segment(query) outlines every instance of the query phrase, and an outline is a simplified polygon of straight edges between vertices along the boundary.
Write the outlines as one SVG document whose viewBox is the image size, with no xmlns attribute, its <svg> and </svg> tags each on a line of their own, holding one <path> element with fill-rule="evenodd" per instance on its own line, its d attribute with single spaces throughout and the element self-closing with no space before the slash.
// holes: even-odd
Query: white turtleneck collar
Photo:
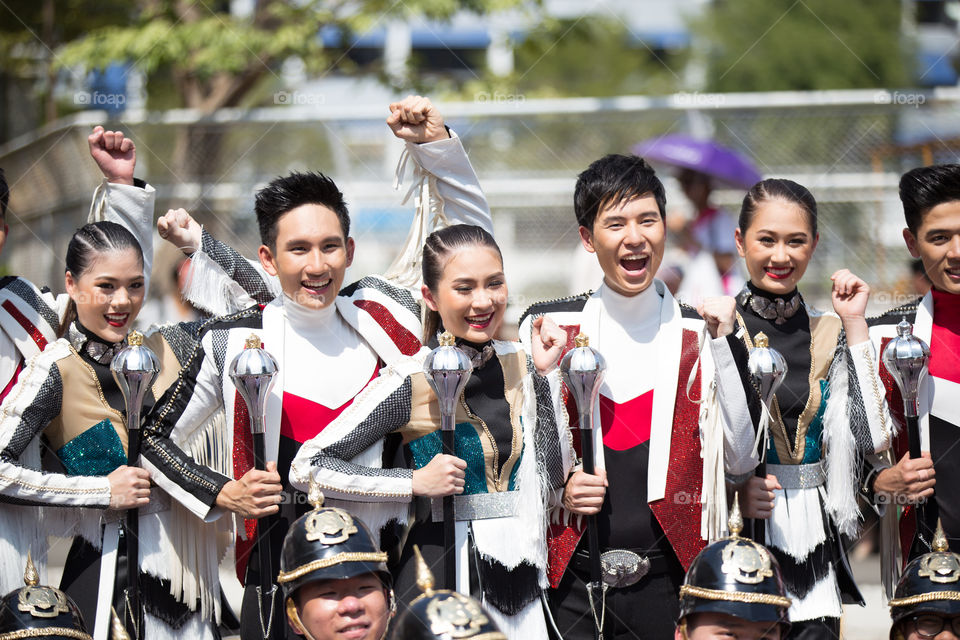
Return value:
<svg viewBox="0 0 960 640">
<path fill-rule="evenodd" d="M 282 303 L 285 317 L 292 328 L 299 333 L 312 331 L 328 323 L 337 314 L 336 303 L 332 304 L 326 307 L 318 309 L 305 306 L 295 301 L 284 293 Z"/>
<path fill-rule="evenodd" d="M 627 297 L 614 291 L 604 283 L 598 290 L 601 303 L 598 316 L 597 347 L 607 360 L 608 367 L 601 393 L 618 403 L 626 402 L 654 388 L 656 377 L 654 366 L 636 366 L 640 363 L 653 363 L 656 357 L 655 342 L 660 326 L 662 296 L 654 283 L 639 294 Z"/>
<path fill-rule="evenodd" d="M 631 333 L 638 329 L 645 329 L 659 326 L 661 304 L 663 300 L 654 283 L 638 294 L 631 296 L 625 296 L 618 293 L 604 283 L 598 290 L 602 299 L 605 315 Z"/>
<path fill-rule="evenodd" d="M 286 370 L 284 377 L 284 391 L 330 407 L 339 407 L 362 390 L 376 369 L 377 356 L 363 338 L 342 317 L 334 304 L 322 309 L 315 309 L 304 306 L 285 296 L 282 300 L 286 328 L 284 343 L 284 363 Z"/>
</svg>

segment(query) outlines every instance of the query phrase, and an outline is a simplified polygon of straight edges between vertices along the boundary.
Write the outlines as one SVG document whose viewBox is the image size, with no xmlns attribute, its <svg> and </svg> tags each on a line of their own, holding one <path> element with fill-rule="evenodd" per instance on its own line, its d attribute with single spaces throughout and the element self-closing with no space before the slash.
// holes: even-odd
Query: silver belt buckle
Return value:
<svg viewBox="0 0 960 640">
<path fill-rule="evenodd" d="M 630 551 L 618 549 L 613 549 L 605 552 L 600 555 L 603 582 L 610 587 L 623 588 L 634 584 L 646 575 L 650 568 L 650 560 L 646 557 Z"/>
</svg>

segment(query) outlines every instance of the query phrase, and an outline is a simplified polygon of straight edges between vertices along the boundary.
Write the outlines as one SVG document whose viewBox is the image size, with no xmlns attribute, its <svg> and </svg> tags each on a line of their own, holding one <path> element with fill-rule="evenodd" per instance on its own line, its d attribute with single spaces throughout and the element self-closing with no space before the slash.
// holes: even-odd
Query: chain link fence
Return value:
<svg viewBox="0 0 960 640">
<path fill-rule="evenodd" d="M 568 294 L 599 281 L 594 261 L 580 249 L 571 200 L 576 175 L 595 159 L 612 152 L 627 152 L 639 141 L 668 133 L 706 135 L 749 156 L 765 176 L 789 177 L 809 187 L 820 203 L 820 243 L 801 288 L 808 299 L 822 307 L 829 307 L 829 275 L 846 266 L 872 283 L 874 312 L 911 297 L 907 254 L 901 236 L 903 221 L 896 188 L 901 172 L 930 162 L 956 162 L 960 148 L 960 90 L 909 93 L 878 91 L 752 94 L 680 94 L 659 98 L 526 100 L 521 96 L 486 96 L 476 102 L 440 104 L 447 122 L 463 139 L 492 207 L 496 232 L 504 252 L 514 317 L 531 301 Z M 385 269 L 402 243 L 413 212 L 392 187 L 396 162 L 402 147 L 385 126 L 386 108 L 379 105 L 345 110 L 296 106 L 242 111 L 223 111 L 207 117 L 188 111 L 129 114 L 122 120 L 103 124 L 122 129 L 137 142 L 138 174 L 158 188 L 157 213 L 182 205 L 214 233 L 252 258 L 259 243 L 253 211 L 253 192 L 272 178 L 296 169 L 320 170 L 337 179 L 351 207 L 358 256 L 348 278 Z M 62 290 L 63 256 L 71 232 L 81 224 L 98 174 L 87 152 L 85 136 L 103 113 L 88 111 L 0 147 L 0 161 L 11 187 L 10 236 L 2 259 L 7 270 Z M 669 167 L 663 169 L 669 216 L 689 215 L 689 207 Z M 724 189 L 714 192 L 714 202 L 736 214 L 744 191 Z"/>
</svg>

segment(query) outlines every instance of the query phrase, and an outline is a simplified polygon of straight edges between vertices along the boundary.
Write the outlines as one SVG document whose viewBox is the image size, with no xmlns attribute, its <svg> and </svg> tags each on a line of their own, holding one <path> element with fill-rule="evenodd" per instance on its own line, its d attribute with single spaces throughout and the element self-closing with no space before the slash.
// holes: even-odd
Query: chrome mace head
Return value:
<svg viewBox="0 0 960 640">
<path fill-rule="evenodd" d="M 470 360 L 464 352 L 455 346 L 454 336 L 447 331 L 439 336 L 439 346 L 431 351 L 427 356 L 424 363 L 424 372 L 438 399 L 441 416 L 455 416 L 457 402 L 467 382 L 472 374 L 473 366 Z"/>
<path fill-rule="evenodd" d="M 754 337 L 754 346 L 749 355 L 748 362 L 748 370 L 752 381 L 759 393 L 761 401 L 768 406 L 785 377 L 788 370 L 788 365 L 780 352 L 769 346 L 769 338 L 761 332 Z"/>
<path fill-rule="evenodd" d="M 256 433 L 264 433 L 264 415 L 266 399 L 278 370 L 277 360 L 268 352 L 260 347 L 261 343 L 259 336 L 252 334 L 246 341 L 245 348 L 233 359 L 228 368 L 229 376 L 246 404 L 250 417 L 251 432 Z"/>
<path fill-rule="evenodd" d="M 587 418 L 581 420 L 580 429 L 592 429 L 591 413 L 603 380 L 606 367 L 606 363 L 602 355 L 590 346 L 588 337 L 581 332 L 575 338 L 575 347 L 567 352 L 562 359 L 559 366 L 562 378 L 567 387 L 573 396 L 582 417 Z"/>
<path fill-rule="evenodd" d="M 890 340 L 884 349 L 882 355 L 882 361 L 900 389 L 905 408 L 905 412 L 908 417 L 916 417 L 918 413 L 917 399 L 920 384 L 926 373 L 930 355 L 929 346 L 922 340 L 912 334 L 913 326 L 904 318 L 897 326 L 898 336 Z"/>
<path fill-rule="evenodd" d="M 146 394 L 159 374 L 161 367 L 158 357 L 151 349 L 143 344 L 144 338 L 143 334 L 133 330 L 128 336 L 128 344 L 115 355 L 110 364 L 111 372 L 124 397 L 128 419 L 128 429 L 140 429 L 139 412 Z"/>
</svg>

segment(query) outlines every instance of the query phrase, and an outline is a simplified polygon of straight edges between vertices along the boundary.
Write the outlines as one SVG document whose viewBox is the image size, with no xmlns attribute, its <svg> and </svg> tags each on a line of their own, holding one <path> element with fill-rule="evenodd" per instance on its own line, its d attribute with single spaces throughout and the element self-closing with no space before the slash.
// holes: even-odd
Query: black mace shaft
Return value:
<svg viewBox="0 0 960 640">
<path fill-rule="evenodd" d="M 274 597 L 273 584 L 274 573 L 272 565 L 270 534 L 274 520 L 274 516 L 266 516 L 258 520 L 255 543 L 258 555 L 259 573 L 259 591 L 258 595 L 261 600 L 261 612 L 267 615 L 273 611 L 272 602 Z M 259 470 L 266 470 L 264 433 L 252 433 L 255 468 Z M 268 638 L 269 621 L 263 620 L 264 640 Z"/>
<path fill-rule="evenodd" d="M 602 575 L 596 515 L 589 515 L 587 519 L 587 539 L 590 558 L 590 579 L 595 588 L 600 589 Z M 593 434 L 592 429 L 581 429 L 581 447 L 583 471 L 591 475 L 595 475 L 595 458 Z M 600 636 L 600 630 L 596 628 L 596 638 Z M 585 416 L 581 416 L 581 427 L 584 423 Z"/>
<path fill-rule="evenodd" d="M 127 584 L 124 590 L 124 625 L 128 633 L 133 640 L 140 640 L 143 621 L 143 610 L 141 604 L 141 591 L 139 571 L 139 509 L 133 508 L 127 510 L 123 527 L 124 531 L 127 580 Z M 140 428 L 128 428 L 128 466 L 137 466 L 140 450 Z M 130 418 L 139 422 L 139 414 L 133 414 Z"/>
<path fill-rule="evenodd" d="M 455 517 L 454 496 L 450 495 L 443 498 L 444 571 L 444 587 L 452 591 L 456 589 L 456 564 Z M 455 455 L 455 430 L 444 428 L 441 434 L 443 454 Z M 448 418 L 444 415 L 442 421 Z"/>
</svg>

